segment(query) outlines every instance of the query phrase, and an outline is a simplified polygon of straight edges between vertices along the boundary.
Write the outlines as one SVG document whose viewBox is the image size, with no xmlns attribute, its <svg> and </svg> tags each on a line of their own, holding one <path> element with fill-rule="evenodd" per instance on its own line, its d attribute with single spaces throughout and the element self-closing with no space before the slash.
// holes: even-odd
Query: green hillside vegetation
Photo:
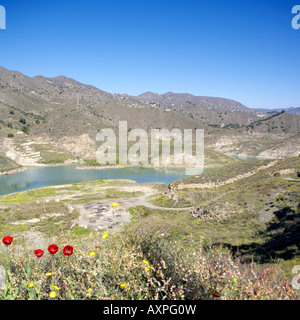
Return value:
<svg viewBox="0 0 300 320">
<path fill-rule="evenodd" d="M 203 172 L 200 176 L 189 176 L 185 178 L 172 182 L 172 186 L 175 186 L 179 184 L 206 183 L 220 183 L 234 177 L 250 172 L 257 170 L 260 167 L 265 166 L 272 162 L 272 160 L 259 160 L 255 161 L 237 161 L 227 165 L 223 166 L 221 170 L 218 168 L 214 169 L 214 168 Z"/>
<path fill-rule="evenodd" d="M 172 183 L 175 187 L 167 196 L 169 200 L 169 205 L 180 206 L 184 199 L 189 199 L 185 205 L 193 205 L 192 215 L 197 218 L 202 233 L 207 244 L 222 244 L 229 247 L 236 253 L 259 262 L 269 262 L 273 259 L 280 259 L 289 261 L 299 262 L 300 254 L 299 246 L 300 240 L 300 226 L 299 222 L 300 216 L 300 181 L 299 177 L 300 167 L 300 157 L 282 160 L 267 169 L 261 169 L 252 175 L 228 184 L 213 188 L 199 189 L 192 189 L 188 188 L 176 191 L 176 185 L 193 182 L 214 181 L 223 181 L 233 176 L 232 172 L 234 167 L 237 166 L 237 173 L 247 172 L 256 168 L 267 162 L 257 161 L 247 163 L 243 162 L 223 167 L 222 170 L 212 169 L 203 173 L 201 178 L 189 177 Z M 217 180 L 217 171 L 220 175 Z"/>
<path fill-rule="evenodd" d="M 260 118 L 253 112 L 238 111 L 232 112 L 232 111 L 220 108 L 207 108 L 205 104 L 203 104 L 200 106 L 188 102 L 178 106 L 172 107 L 172 109 L 179 113 L 191 118 L 202 122 L 211 126 L 218 128 L 229 126 L 239 128 L 244 125 L 250 124 Z"/>
<path fill-rule="evenodd" d="M 15 162 L 8 158 L 0 155 L 0 172 L 4 172 L 17 169 L 21 167 L 15 163 Z"/>
<path fill-rule="evenodd" d="M 260 121 L 255 121 L 249 125 L 245 126 L 245 131 L 251 134 L 270 134 L 274 135 L 291 134 L 291 135 L 299 133 L 300 129 L 300 117 L 284 112 L 282 113 L 278 113 L 270 116 L 264 119 L 258 120 Z"/>
<path fill-rule="evenodd" d="M 263 234 L 268 231 L 265 226 L 257 221 L 254 213 L 234 214 L 223 221 L 203 221 L 194 217 L 186 210 L 153 209 L 146 206 L 134 206 L 134 198 L 141 194 L 118 189 L 120 188 L 139 187 L 143 185 L 124 180 L 103 180 L 56 187 L 48 187 L 0 197 L 1 215 L 1 234 L 14 236 L 14 242 L 8 249 L 8 253 L 13 259 L 8 264 L 7 253 L 2 246 L 0 251 L 1 261 L 12 270 L 5 289 L 0 291 L 1 299 L 48 299 L 51 291 L 56 291 L 56 299 L 104 299 L 114 297 L 114 299 L 216 299 L 216 295 L 223 299 L 295 299 L 298 293 L 290 287 L 290 269 L 297 261 L 297 255 L 289 256 L 288 267 L 281 262 L 263 261 L 264 265 L 251 262 L 253 243 L 261 249 L 267 242 Z M 129 209 L 133 219 L 119 233 L 113 233 L 107 229 L 84 228 L 78 225 L 79 209 L 82 204 L 94 205 L 98 201 L 121 202 L 131 196 L 133 200 Z M 70 258 L 68 267 L 61 252 L 50 258 L 46 247 L 51 243 L 56 243 L 61 249 L 67 244 L 74 246 L 74 253 Z M 295 191 L 291 184 L 288 193 L 278 198 L 281 206 L 289 205 L 293 209 L 293 200 L 297 200 L 298 192 L 289 200 L 285 199 L 288 194 Z M 38 247 L 45 250 L 44 256 L 38 262 L 32 251 Z M 234 258 L 233 253 L 245 255 L 247 245 L 252 246 L 243 260 Z M 157 192 L 161 191 L 163 185 L 147 184 L 156 188 Z M 284 168 L 296 164 L 291 162 L 274 169 Z M 284 224 L 291 221 L 290 216 L 280 220 Z M 261 187 L 268 185 L 273 181 L 266 181 Z M 281 231 L 276 234 L 282 237 L 286 234 Z M 286 274 L 279 268 L 285 266 Z M 263 256 L 257 250 L 258 258 Z M 49 288 L 52 283 L 56 290 Z M 78 208 L 70 211 L 70 206 Z M 294 230 L 290 225 L 289 233 Z"/>
</svg>

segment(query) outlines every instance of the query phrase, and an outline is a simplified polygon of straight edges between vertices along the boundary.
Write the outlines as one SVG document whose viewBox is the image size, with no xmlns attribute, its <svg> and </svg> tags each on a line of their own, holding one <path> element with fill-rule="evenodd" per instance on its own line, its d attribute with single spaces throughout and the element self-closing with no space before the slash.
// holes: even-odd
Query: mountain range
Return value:
<svg viewBox="0 0 300 320">
<path fill-rule="evenodd" d="M 80 160 L 95 159 L 95 152 L 97 147 L 96 138 L 97 131 L 104 128 L 118 129 L 119 120 L 127 120 L 129 131 L 135 128 L 141 128 L 146 130 L 166 128 L 193 129 L 200 128 L 205 130 L 205 146 L 211 150 L 231 155 L 267 157 L 277 157 L 296 156 L 300 153 L 299 146 L 300 118 L 297 114 L 281 113 L 281 112 L 270 114 L 263 110 L 250 109 L 236 101 L 222 98 L 206 97 L 198 97 L 188 94 L 178 94 L 170 92 L 162 95 L 148 92 L 138 96 L 132 96 L 124 94 L 114 94 L 103 91 L 93 86 L 84 84 L 64 76 L 49 78 L 42 76 L 29 77 L 17 71 L 10 71 L 0 66 L 0 160 L 0 168 L 4 162 L 6 169 L 12 161 L 20 165 L 24 164 L 54 163 L 69 160 Z"/>
<path fill-rule="evenodd" d="M 291 114 L 300 115 L 300 107 L 289 107 L 291 108 L 286 108 L 278 109 L 280 108 L 274 109 L 259 109 L 269 114 L 277 113 L 283 111 L 281 110 L 286 110 L 284 111 Z"/>
</svg>

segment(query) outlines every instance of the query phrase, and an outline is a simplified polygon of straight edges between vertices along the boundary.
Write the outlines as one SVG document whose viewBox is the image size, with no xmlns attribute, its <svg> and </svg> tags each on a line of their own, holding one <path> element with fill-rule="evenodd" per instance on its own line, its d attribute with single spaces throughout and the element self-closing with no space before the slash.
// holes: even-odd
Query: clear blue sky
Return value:
<svg viewBox="0 0 300 320">
<path fill-rule="evenodd" d="M 185 92 L 197 95 L 225 97 L 237 100 L 249 107 L 280 107 L 300 106 L 300 30 L 294 30 L 291 26 L 292 15 L 291 10 L 294 5 L 300 4 L 300 0 L 185 0 L 181 1 L 171 0 L 111 0 L 53 1 L 0 0 L 0 5 L 5 6 L 7 13 L 7 30 L 0 30 L 0 65 L 8 69 L 17 70 L 29 76 L 42 75 L 50 77 L 64 75 L 112 93 L 124 93 L 135 95 L 148 91 L 163 93 L 170 91 L 181 93 Z"/>
</svg>

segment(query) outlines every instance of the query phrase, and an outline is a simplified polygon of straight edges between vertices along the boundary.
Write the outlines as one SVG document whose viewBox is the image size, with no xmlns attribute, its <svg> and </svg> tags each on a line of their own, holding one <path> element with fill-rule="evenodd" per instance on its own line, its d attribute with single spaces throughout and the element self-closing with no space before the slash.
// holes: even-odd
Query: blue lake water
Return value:
<svg viewBox="0 0 300 320">
<path fill-rule="evenodd" d="M 46 186 L 67 184 L 87 181 L 107 179 L 129 179 L 140 183 L 149 182 L 160 182 L 168 184 L 173 181 L 185 177 L 185 168 L 157 168 L 159 169 L 149 168 L 135 167 L 94 170 L 77 170 L 74 165 L 68 165 L 64 166 L 40 167 L 31 167 L 26 171 L 11 175 L 0 175 L 0 195 L 23 191 L 30 189 Z"/>
</svg>

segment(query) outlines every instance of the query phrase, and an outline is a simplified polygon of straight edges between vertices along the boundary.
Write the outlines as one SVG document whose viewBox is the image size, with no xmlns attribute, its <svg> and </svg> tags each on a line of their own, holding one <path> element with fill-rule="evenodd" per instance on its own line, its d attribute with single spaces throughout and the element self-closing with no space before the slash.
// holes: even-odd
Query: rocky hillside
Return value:
<svg viewBox="0 0 300 320">
<path fill-rule="evenodd" d="M 244 130 L 252 135 L 260 136 L 273 135 L 281 136 L 284 135 L 292 135 L 296 134 L 300 132 L 300 117 L 290 114 L 286 112 L 279 112 L 281 113 L 276 113 L 270 116 L 260 120 L 254 122 L 248 125 L 243 128 Z"/>
<path fill-rule="evenodd" d="M 169 93 L 161 98 L 162 103 L 171 103 L 156 106 L 149 102 L 155 95 L 151 94 L 143 95 L 139 102 L 135 97 L 104 92 L 92 86 L 83 84 L 63 76 L 52 78 L 46 78 L 42 76 L 28 77 L 18 72 L 0 68 L 0 134 L 1 154 L 5 168 L 24 163 L 57 163 L 79 159 L 95 159 L 97 131 L 104 128 L 114 128 L 117 134 L 119 121 L 128 120 L 128 132 L 135 128 L 140 128 L 145 130 L 149 133 L 151 129 L 205 129 L 205 148 L 230 155 L 270 157 L 274 158 L 292 156 L 297 156 L 299 147 L 299 117 L 286 114 L 266 116 L 262 114 L 258 115 L 239 103 L 232 100 L 216 98 L 195 97 L 191 95 L 178 95 Z M 171 106 L 175 103 L 182 103 L 182 105 Z"/>
<path fill-rule="evenodd" d="M 300 107 L 296 108 L 290 108 L 286 109 L 286 112 L 292 114 L 299 115 L 300 117 Z"/>
<path fill-rule="evenodd" d="M 82 102 L 97 103 L 104 103 L 113 101 L 114 99 L 112 95 L 89 85 L 82 84 L 72 79 L 62 76 L 51 78 L 46 78 L 42 76 L 28 77 L 17 71 L 11 71 L 4 68 L 0 67 L 0 89 L 14 89 L 25 93 L 29 93 L 46 101 L 52 101 L 56 99 L 66 100 L 70 100 L 74 102 L 80 101 Z"/>
<path fill-rule="evenodd" d="M 147 92 L 135 97 L 137 99 L 146 103 L 157 103 L 161 104 L 174 106 L 183 104 L 187 102 L 199 106 L 205 106 L 206 108 L 223 109 L 229 111 L 247 111 L 248 109 L 247 107 L 236 101 L 222 98 L 195 96 L 190 94 L 184 93 L 177 93 L 169 92 L 161 95 L 151 92 Z"/>
<path fill-rule="evenodd" d="M 195 206 L 190 210 L 190 214 L 206 224 L 203 233 L 208 242 L 221 243 L 228 245 L 235 251 L 250 258 L 254 256 L 257 261 L 265 262 L 277 258 L 287 259 L 300 258 L 300 156 L 276 161 L 261 161 L 241 162 L 224 166 L 222 170 L 216 169 L 208 170 L 201 175 L 188 177 L 171 183 L 164 196 L 169 199 L 169 205 L 180 206 L 184 203 L 188 206 Z M 239 240 L 234 236 L 238 233 L 243 237 Z"/>
<path fill-rule="evenodd" d="M 269 114 L 272 114 L 281 112 L 283 110 L 288 113 L 296 115 L 300 115 L 300 107 L 292 107 L 290 108 L 273 109 L 260 109 L 260 110 L 265 112 Z"/>
<path fill-rule="evenodd" d="M 132 98 L 149 105 L 153 107 L 157 107 L 165 109 L 170 109 L 177 112 L 210 125 L 215 125 L 224 126 L 230 124 L 239 124 L 237 125 L 249 124 L 253 121 L 257 120 L 267 115 L 265 112 L 253 109 L 250 109 L 238 102 L 233 100 L 221 98 L 211 97 L 196 96 L 189 94 L 182 94 L 169 92 L 161 95 L 150 92 L 145 93 Z"/>
</svg>

